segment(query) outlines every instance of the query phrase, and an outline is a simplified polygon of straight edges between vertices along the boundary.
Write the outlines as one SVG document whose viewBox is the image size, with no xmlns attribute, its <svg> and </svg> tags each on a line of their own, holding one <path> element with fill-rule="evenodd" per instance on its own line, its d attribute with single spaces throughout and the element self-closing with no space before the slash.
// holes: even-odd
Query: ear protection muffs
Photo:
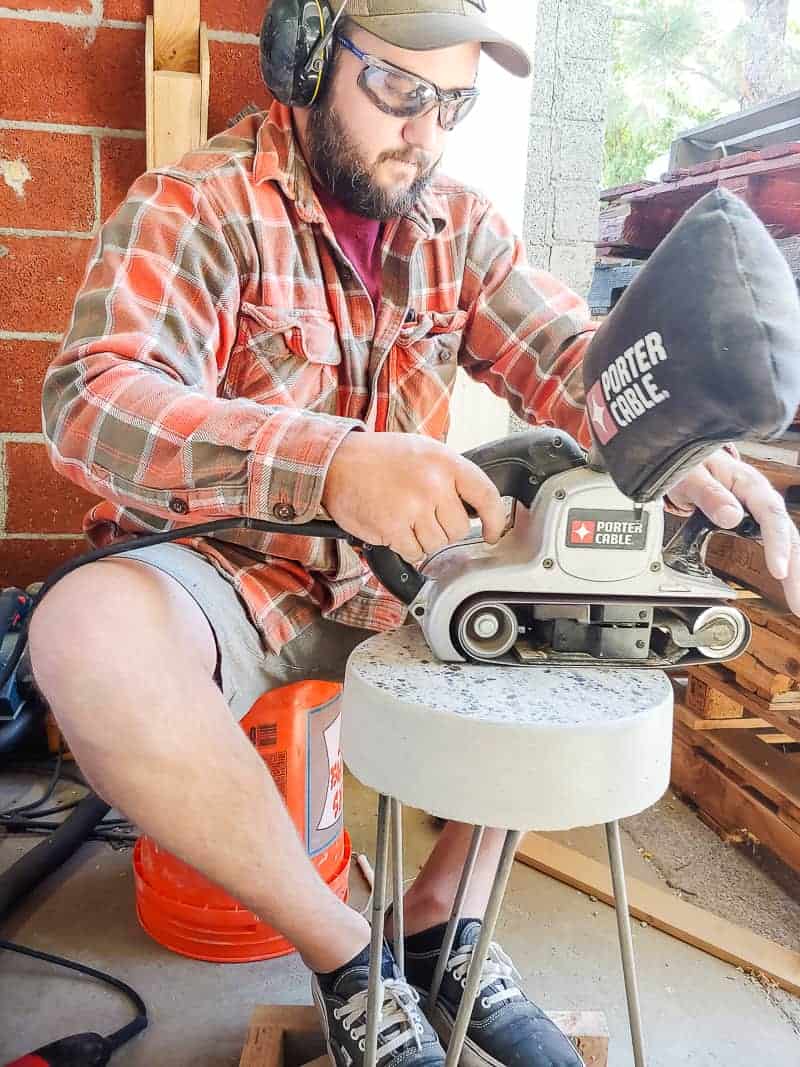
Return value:
<svg viewBox="0 0 800 1067">
<path fill-rule="evenodd" d="M 333 49 L 333 36 L 331 30 L 334 22 L 333 13 L 328 0 L 271 0 L 263 22 L 260 37 L 260 60 L 263 79 L 273 96 L 287 106 L 310 107 L 319 96 Z"/>
</svg>

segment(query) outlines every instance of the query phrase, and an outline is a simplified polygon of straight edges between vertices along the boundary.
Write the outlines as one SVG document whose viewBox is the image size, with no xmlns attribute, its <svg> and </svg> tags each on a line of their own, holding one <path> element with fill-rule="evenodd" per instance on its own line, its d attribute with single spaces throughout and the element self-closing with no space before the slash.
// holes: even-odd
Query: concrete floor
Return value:
<svg viewBox="0 0 800 1067">
<path fill-rule="evenodd" d="M 73 957 L 122 977 L 141 992 L 150 1007 L 151 1028 L 113 1058 L 118 1067 L 233 1067 L 238 1063 L 251 1010 L 258 1003 L 310 1003 L 308 976 L 296 956 L 257 965 L 219 966 L 186 960 L 154 944 L 136 924 L 130 852 L 91 844 L 15 913 L 2 934 L 26 945 Z M 800 1001 L 637 922 L 635 930 L 650 1067 L 780 1064 L 784 1067 L 800 1067 Z M 530 995 L 550 1010 L 601 1009 L 607 1014 L 612 1037 L 611 1067 L 632 1065 L 613 910 L 522 865 L 515 864 L 497 938 L 514 959 Z M 656 808 L 626 823 L 624 838 L 629 873 L 658 884 L 668 881 L 686 891 L 686 898 L 797 949 L 800 938 L 800 893 L 796 877 L 774 864 L 766 869 L 722 842 L 669 793 Z M 128 1021 L 128 1007 L 117 995 L 84 978 L 6 953 L 0 959 L 0 1063 L 65 1034 L 87 1029 L 108 1032 Z M 347 822 L 356 850 L 373 853 L 375 797 L 349 778 L 346 787 Z M 407 809 L 405 819 L 407 875 L 416 872 L 436 835 L 435 825 L 425 814 Z M 590 856 L 603 856 L 603 837 L 597 829 L 555 835 Z M 20 838 L 0 839 L 0 871 L 32 844 Z M 28 783 L 0 779 L 0 809 L 20 799 Z M 363 909 L 368 895 L 356 870 L 351 879 L 353 905 Z"/>
</svg>

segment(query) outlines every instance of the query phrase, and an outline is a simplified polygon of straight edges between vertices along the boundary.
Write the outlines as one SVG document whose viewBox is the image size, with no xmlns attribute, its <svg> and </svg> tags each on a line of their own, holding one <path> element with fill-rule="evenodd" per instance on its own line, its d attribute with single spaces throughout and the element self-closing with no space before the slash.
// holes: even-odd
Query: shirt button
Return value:
<svg viewBox="0 0 800 1067">
<path fill-rule="evenodd" d="M 285 503 L 276 504 L 273 510 L 276 517 L 282 521 L 288 521 L 293 520 L 296 516 L 296 510 L 291 504 Z"/>
<path fill-rule="evenodd" d="M 188 513 L 190 509 L 188 503 L 183 499 L 175 497 L 169 500 L 169 509 L 175 513 L 184 515 Z"/>
</svg>

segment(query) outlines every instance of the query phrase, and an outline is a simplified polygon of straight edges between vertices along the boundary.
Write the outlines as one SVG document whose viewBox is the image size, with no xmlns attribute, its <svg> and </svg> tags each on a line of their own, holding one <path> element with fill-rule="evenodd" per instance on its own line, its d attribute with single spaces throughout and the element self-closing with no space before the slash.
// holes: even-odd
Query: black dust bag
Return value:
<svg viewBox="0 0 800 1067">
<path fill-rule="evenodd" d="M 724 190 L 714 190 L 693 206 L 662 242 L 600 328 L 585 357 L 584 378 L 589 416 L 599 456 L 618 487 L 631 498 L 642 503 L 665 491 L 692 465 L 724 443 L 746 438 L 767 439 L 786 431 L 800 404 L 800 299 L 788 264 L 763 224 L 742 200 Z"/>
</svg>

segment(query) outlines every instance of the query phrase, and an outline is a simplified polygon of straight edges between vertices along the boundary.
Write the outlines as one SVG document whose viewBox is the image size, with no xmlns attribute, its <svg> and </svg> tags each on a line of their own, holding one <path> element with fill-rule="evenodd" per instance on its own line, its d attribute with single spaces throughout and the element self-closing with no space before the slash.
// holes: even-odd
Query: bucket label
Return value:
<svg viewBox="0 0 800 1067">
<path fill-rule="evenodd" d="M 343 765 L 340 748 L 341 718 L 340 695 L 334 699 L 309 714 L 308 764 L 307 783 L 308 793 L 306 809 L 307 813 L 306 845 L 309 856 L 314 856 L 332 844 L 343 830 Z"/>
</svg>

